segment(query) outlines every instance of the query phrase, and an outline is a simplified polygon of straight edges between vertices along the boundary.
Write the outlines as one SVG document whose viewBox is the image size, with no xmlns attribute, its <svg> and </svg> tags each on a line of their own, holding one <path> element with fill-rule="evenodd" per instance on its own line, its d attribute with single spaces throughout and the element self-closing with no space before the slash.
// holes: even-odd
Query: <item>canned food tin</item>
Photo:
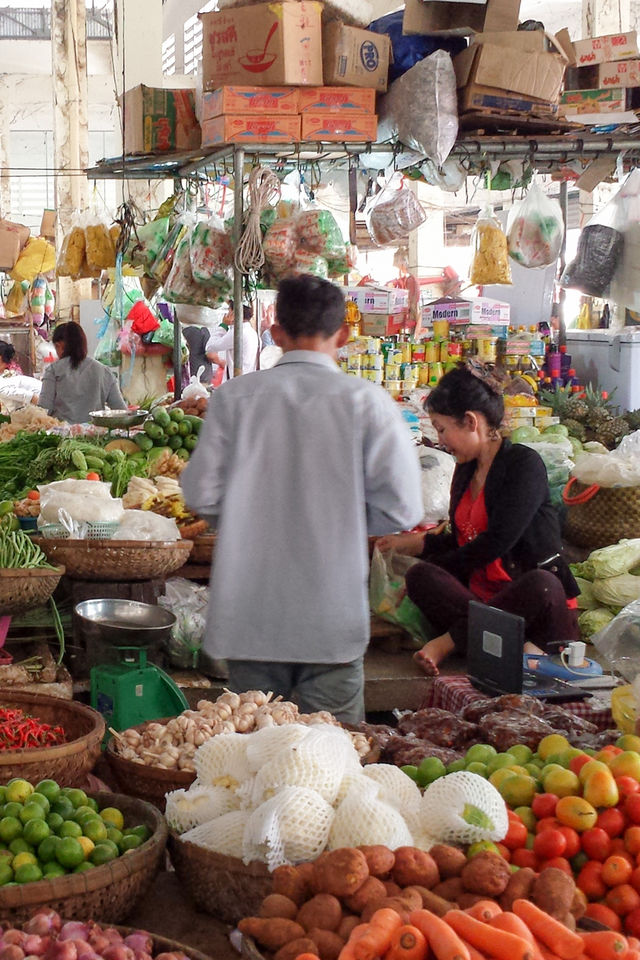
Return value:
<svg viewBox="0 0 640 960">
<path fill-rule="evenodd" d="M 449 335 L 449 320 L 434 320 L 432 326 L 434 337 L 438 338 L 442 338 L 446 339 Z"/>
<path fill-rule="evenodd" d="M 387 363 L 384 368 L 385 380 L 390 381 L 396 381 L 401 379 L 401 365 L 398 363 Z"/>
<path fill-rule="evenodd" d="M 384 389 L 389 393 L 392 398 L 396 399 L 400 397 L 402 389 L 401 382 L 400 380 L 394 380 L 390 381 L 386 379 L 383 383 Z"/>
<path fill-rule="evenodd" d="M 408 341 L 403 341 L 398 344 L 398 348 L 400 352 L 401 356 L 401 363 L 411 363 L 412 350 L 411 345 Z"/>
<path fill-rule="evenodd" d="M 440 348 L 439 344 L 436 340 L 425 341 L 424 347 L 425 351 L 424 360 L 427 362 L 435 362 L 439 360 Z"/>
<path fill-rule="evenodd" d="M 380 354 L 376 354 L 374 355 L 369 355 L 369 365 L 370 369 L 377 371 L 382 371 L 384 367 L 384 357 Z"/>
<path fill-rule="evenodd" d="M 425 361 L 425 343 L 413 343 L 411 347 L 412 362 L 416 363 Z"/>
<path fill-rule="evenodd" d="M 370 354 L 379 354 L 381 349 L 381 340 L 378 338 L 368 337 L 367 352 Z"/>
<path fill-rule="evenodd" d="M 381 341 L 380 350 L 386 362 L 388 360 L 388 356 L 389 352 L 395 349 L 395 341 Z"/>
<path fill-rule="evenodd" d="M 410 380 L 415 379 L 417 382 L 418 373 L 418 369 L 417 364 L 408 363 L 404 363 L 401 365 L 402 377 L 403 380 Z"/>
<path fill-rule="evenodd" d="M 478 357 L 485 362 L 491 362 L 495 363 L 497 359 L 497 341 L 494 339 L 484 339 L 478 341 L 477 346 Z"/>
<path fill-rule="evenodd" d="M 419 365 L 418 374 L 418 384 L 425 387 L 429 382 L 429 364 L 425 363 Z"/>
</svg>

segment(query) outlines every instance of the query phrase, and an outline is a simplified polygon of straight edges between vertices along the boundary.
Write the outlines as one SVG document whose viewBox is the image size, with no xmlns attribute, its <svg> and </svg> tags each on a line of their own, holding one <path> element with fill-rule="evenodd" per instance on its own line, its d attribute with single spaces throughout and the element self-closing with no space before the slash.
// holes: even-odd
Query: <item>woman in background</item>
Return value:
<svg viewBox="0 0 640 960">
<path fill-rule="evenodd" d="M 15 359 L 16 353 L 14 346 L 8 342 L 0 340 L 0 375 L 5 373 L 16 374 L 22 374 L 22 369 Z"/>
</svg>

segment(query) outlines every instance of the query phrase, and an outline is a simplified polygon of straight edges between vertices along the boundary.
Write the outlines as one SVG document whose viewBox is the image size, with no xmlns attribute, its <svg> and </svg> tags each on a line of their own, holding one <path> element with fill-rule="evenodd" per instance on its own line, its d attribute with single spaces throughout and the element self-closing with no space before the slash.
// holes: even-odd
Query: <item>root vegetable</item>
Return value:
<svg viewBox="0 0 640 960">
<path fill-rule="evenodd" d="M 459 876 L 467 862 L 466 854 L 460 849 L 449 845 L 441 844 L 437 844 L 430 848 L 429 853 L 437 865 L 440 876 L 443 880 Z"/>
<path fill-rule="evenodd" d="M 426 852 L 413 847 L 401 847 L 395 850 L 395 861 L 392 873 L 392 879 L 402 887 L 406 887 L 415 884 L 431 889 L 440 881 L 437 865 L 431 855 Z"/>
<path fill-rule="evenodd" d="M 4 945 L 14 945 L 23 946 L 27 938 L 27 933 L 16 929 L 9 929 L 4 932 L 3 937 Z"/>
<path fill-rule="evenodd" d="M 43 936 L 53 933 L 57 933 L 61 928 L 61 919 L 57 913 L 52 910 L 47 909 L 39 911 L 24 924 L 23 929 L 27 934 L 36 934 Z"/>
<path fill-rule="evenodd" d="M 301 907 L 307 898 L 309 893 L 309 888 L 306 880 L 303 876 L 301 871 L 296 867 L 287 865 L 283 865 L 274 870 L 272 876 L 272 888 L 274 893 L 280 894 L 288 898 Z"/>
<path fill-rule="evenodd" d="M 135 952 L 139 951 L 151 954 L 153 951 L 153 941 L 149 934 L 145 931 L 137 930 L 125 937 L 124 944 Z"/>
<path fill-rule="evenodd" d="M 384 883 L 376 877 L 370 876 L 364 882 L 355 893 L 348 897 L 343 897 L 344 905 L 355 913 L 361 914 L 367 905 L 371 902 L 379 903 L 387 898 L 388 894 Z"/>
<path fill-rule="evenodd" d="M 16 944 L 10 944 L 5 946 L 0 953 L 0 960 L 24 960 L 25 954 L 23 950 Z M 75 960 L 75 958 L 71 959 Z"/>
<path fill-rule="evenodd" d="M 313 863 L 313 887 L 320 892 L 330 893 L 337 897 L 350 896 L 362 885 L 369 875 L 369 871 L 366 859 L 363 853 L 355 848 L 345 848 L 329 851 Z"/>
<path fill-rule="evenodd" d="M 281 894 L 274 893 L 267 896 L 262 902 L 259 913 L 260 917 L 266 918 L 271 917 L 282 917 L 280 918 L 295 920 L 298 912 L 298 905 L 290 898 Z"/>
<path fill-rule="evenodd" d="M 304 928 L 297 922 L 280 918 L 267 918 L 249 917 L 241 920 L 237 925 L 240 932 L 255 939 L 259 944 L 267 949 L 275 952 L 292 940 L 303 938 L 305 934 Z"/>
<path fill-rule="evenodd" d="M 43 937 L 37 934 L 29 934 L 24 943 L 24 949 L 26 954 L 40 956 L 44 955 L 51 942 L 50 937 Z"/>
<path fill-rule="evenodd" d="M 371 875 L 385 880 L 390 874 L 393 868 L 395 861 L 395 855 L 389 848 L 383 845 L 367 845 L 358 847 L 365 857 Z"/>
<path fill-rule="evenodd" d="M 309 931 L 309 937 L 316 946 L 321 960 L 337 960 L 338 957 L 345 943 L 336 932 L 316 928 Z"/>
<path fill-rule="evenodd" d="M 342 909 L 340 901 L 333 895 L 321 893 L 313 897 L 301 906 L 295 919 L 308 933 L 311 929 L 318 928 L 324 930 L 336 931 L 342 919 Z"/>
<path fill-rule="evenodd" d="M 273 960 L 294 960 L 302 954 L 312 954 L 318 958 L 319 952 L 315 942 L 308 938 L 301 938 L 292 941 L 286 944 L 277 951 Z"/>
</svg>

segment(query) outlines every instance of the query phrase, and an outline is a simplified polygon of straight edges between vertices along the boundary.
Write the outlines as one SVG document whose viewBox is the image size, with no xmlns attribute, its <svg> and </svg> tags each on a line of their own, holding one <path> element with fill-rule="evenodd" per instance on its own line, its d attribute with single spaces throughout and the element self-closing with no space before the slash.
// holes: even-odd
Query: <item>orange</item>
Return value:
<svg viewBox="0 0 640 960">
<path fill-rule="evenodd" d="M 633 870 L 632 866 L 626 858 L 620 855 L 617 854 L 607 857 L 602 866 L 602 881 L 609 887 L 614 887 L 623 884 L 627 884 L 631 877 Z"/>
</svg>

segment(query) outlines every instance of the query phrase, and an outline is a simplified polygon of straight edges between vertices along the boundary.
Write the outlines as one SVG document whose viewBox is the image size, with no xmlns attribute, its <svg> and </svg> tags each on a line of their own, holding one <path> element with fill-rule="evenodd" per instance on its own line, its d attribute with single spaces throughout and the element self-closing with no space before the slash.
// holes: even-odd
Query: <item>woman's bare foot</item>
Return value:
<svg viewBox="0 0 640 960">
<path fill-rule="evenodd" d="M 545 656 L 544 651 L 532 642 L 526 641 L 523 646 L 523 651 L 527 658 L 526 664 L 528 669 L 533 670 L 537 669 L 538 663 L 536 657 Z"/>
<path fill-rule="evenodd" d="M 453 652 L 454 648 L 454 644 L 449 632 L 427 642 L 422 649 L 415 653 L 413 659 L 427 677 L 435 677 L 439 675 L 438 667 L 440 662 Z"/>
</svg>

